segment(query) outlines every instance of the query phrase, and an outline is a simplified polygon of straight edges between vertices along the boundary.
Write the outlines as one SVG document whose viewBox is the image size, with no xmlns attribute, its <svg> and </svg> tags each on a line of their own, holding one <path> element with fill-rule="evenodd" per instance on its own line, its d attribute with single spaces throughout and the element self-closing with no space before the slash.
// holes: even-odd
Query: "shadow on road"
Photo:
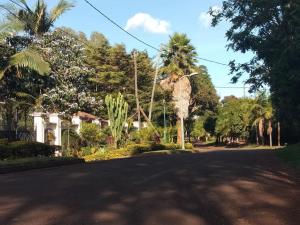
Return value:
<svg viewBox="0 0 300 225">
<path fill-rule="evenodd" d="M 218 151 L 196 154 L 161 156 L 151 156 L 102 162 L 9 174 L 0 176 L 0 224 L 10 225 L 14 224 L 73 225 L 91 225 L 95 224 L 104 225 L 219 225 L 251 225 L 275 225 L 279 224 L 298 225 L 300 216 L 300 201 L 299 182 L 294 174 L 283 166 L 274 156 L 274 152 L 261 150 L 253 151 L 241 150 L 237 151 Z"/>
</svg>

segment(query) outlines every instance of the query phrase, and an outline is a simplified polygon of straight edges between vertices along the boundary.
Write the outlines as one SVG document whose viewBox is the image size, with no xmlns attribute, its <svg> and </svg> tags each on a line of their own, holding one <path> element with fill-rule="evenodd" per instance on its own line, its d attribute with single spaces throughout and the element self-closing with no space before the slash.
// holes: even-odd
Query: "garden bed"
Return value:
<svg viewBox="0 0 300 225">
<path fill-rule="evenodd" d="M 186 150 L 180 150 L 181 145 L 175 144 L 156 144 L 150 143 L 152 144 L 137 144 L 129 145 L 125 148 L 117 149 L 104 150 L 100 150 L 91 155 L 87 155 L 82 158 L 84 158 L 86 162 L 93 161 L 103 160 L 107 160 L 119 158 L 123 158 L 135 156 L 138 156 L 146 154 L 169 154 L 188 153 L 192 151 Z M 186 148 L 191 149 L 193 148 L 192 144 L 186 144 Z"/>
<path fill-rule="evenodd" d="M 84 160 L 82 159 L 71 157 L 33 157 L 29 158 L 24 158 L 9 160 L 0 160 L 0 174 L 5 173 L 21 171 L 29 170 L 34 169 L 38 169 L 52 167 L 67 165 L 75 164 L 80 163 L 84 163 Z"/>
</svg>

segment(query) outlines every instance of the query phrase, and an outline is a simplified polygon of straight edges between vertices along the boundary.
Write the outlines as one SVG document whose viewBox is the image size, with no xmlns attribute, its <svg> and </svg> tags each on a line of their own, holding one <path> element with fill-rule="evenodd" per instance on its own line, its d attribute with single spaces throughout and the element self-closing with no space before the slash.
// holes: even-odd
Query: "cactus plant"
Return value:
<svg viewBox="0 0 300 225">
<path fill-rule="evenodd" d="M 116 98 L 115 97 L 114 99 L 112 95 L 107 95 L 105 99 L 106 106 L 107 106 L 109 121 L 110 121 L 109 126 L 112 135 L 114 140 L 114 145 L 116 149 L 117 147 L 118 141 L 121 139 L 122 131 L 124 127 L 127 120 L 128 106 L 128 104 L 124 99 L 123 95 L 119 92 Z"/>
</svg>

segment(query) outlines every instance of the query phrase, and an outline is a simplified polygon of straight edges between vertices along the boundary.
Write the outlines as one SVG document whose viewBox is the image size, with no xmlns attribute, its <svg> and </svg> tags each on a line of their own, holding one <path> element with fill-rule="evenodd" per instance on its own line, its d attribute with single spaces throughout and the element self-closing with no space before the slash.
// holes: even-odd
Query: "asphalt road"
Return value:
<svg viewBox="0 0 300 225">
<path fill-rule="evenodd" d="M 300 225 L 300 182 L 297 174 L 282 164 L 274 155 L 273 151 L 233 151 L 227 150 L 193 154 L 188 154 L 165 156 L 150 156 L 52 168 L 0 175 L 0 225 L 154 225 Z"/>
</svg>

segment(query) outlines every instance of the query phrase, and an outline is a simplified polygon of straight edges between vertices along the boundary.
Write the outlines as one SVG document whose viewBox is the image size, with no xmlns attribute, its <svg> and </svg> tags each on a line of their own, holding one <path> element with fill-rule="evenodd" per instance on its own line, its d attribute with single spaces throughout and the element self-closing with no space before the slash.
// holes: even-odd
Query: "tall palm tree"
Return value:
<svg viewBox="0 0 300 225">
<path fill-rule="evenodd" d="M 180 76 L 193 72 L 195 66 L 197 54 L 195 49 L 187 35 L 179 33 L 174 33 L 170 38 L 168 44 L 164 46 L 162 52 L 161 57 L 164 63 L 163 72 L 168 73 L 173 79 L 177 79 L 179 75 Z"/>
<path fill-rule="evenodd" d="M 256 134 L 258 134 L 263 146 L 265 143 L 264 138 L 265 126 L 267 121 L 268 123 L 268 127 L 267 132 L 269 136 L 269 142 L 271 147 L 272 145 L 272 125 L 273 109 L 270 101 L 266 95 L 265 92 L 261 92 L 263 93 L 260 93 L 256 99 L 256 100 L 252 107 L 252 111 L 254 116 L 252 125 L 254 126 L 256 130 Z M 258 136 L 257 139 L 258 141 Z"/>
<path fill-rule="evenodd" d="M 40 36 L 49 31 L 54 24 L 57 19 L 64 13 L 74 7 L 73 3 L 65 0 L 60 0 L 56 6 L 49 11 L 47 9 L 47 4 L 42 0 L 37 0 L 34 8 L 30 8 L 26 0 L 15 0 L 15 6 L 17 6 L 17 12 L 15 17 L 10 20 L 14 24 L 16 19 L 23 24 L 22 29 L 29 34 L 36 37 Z M 7 11 L 11 11 L 11 8 L 6 7 Z"/>
<path fill-rule="evenodd" d="M 184 137 L 181 137 L 181 127 L 180 118 L 182 113 L 184 118 L 187 118 L 188 114 L 188 107 L 190 102 L 191 86 L 189 79 L 185 77 L 180 80 L 181 76 L 186 75 L 192 73 L 195 67 L 196 59 L 197 54 L 193 45 L 191 45 L 190 40 L 186 34 L 174 33 L 170 38 L 168 44 L 163 47 L 161 56 L 164 65 L 162 69 L 162 72 L 167 75 L 167 78 L 161 81 L 161 86 L 165 89 L 172 91 L 173 99 L 178 118 L 177 123 L 177 141 L 180 145 Z"/>
</svg>

